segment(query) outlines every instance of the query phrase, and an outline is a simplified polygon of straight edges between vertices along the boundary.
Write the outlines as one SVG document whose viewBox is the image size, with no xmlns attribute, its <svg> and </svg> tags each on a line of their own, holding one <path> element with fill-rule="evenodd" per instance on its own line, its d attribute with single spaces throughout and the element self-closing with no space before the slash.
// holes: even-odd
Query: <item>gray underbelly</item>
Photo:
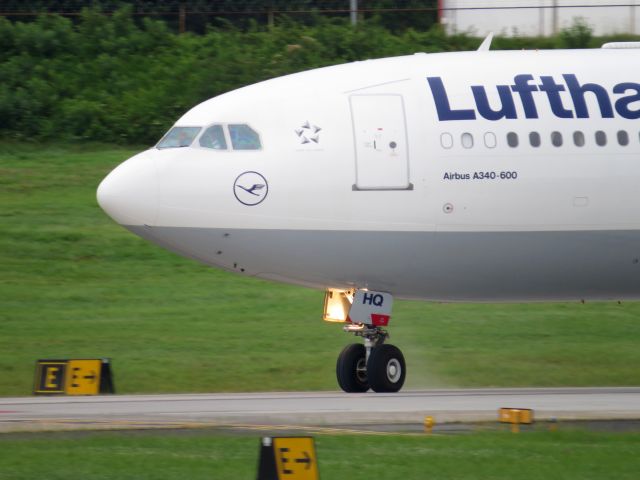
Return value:
<svg viewBox="0 0 640 480">
<path fill-rule="evenodd" d="M 397 232 L 216 229 L 127 226 L 132 232 L 185 256 L 239 273 L 318 288 L 358 287 L 391 292 L 398 297 L 448 301 L 498 301 L 639 299 L 640 295 L 640 231 L 510 232 Z"/>
</svg>

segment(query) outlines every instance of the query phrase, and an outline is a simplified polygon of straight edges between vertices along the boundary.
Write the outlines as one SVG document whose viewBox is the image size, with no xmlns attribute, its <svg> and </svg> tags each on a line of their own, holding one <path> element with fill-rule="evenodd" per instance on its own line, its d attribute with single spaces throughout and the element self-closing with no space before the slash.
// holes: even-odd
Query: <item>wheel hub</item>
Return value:
<svg viewBox="0 0 640 480">
<path fill-rule="evenodd" d="M 391 359 L 387 365 L 387 377 L 391 383 L 396 383 L 400 380 L 402 372 L 402 367 L 397 359 Z"/>
<path fill-rule="evenodd" d="M 367 373 L 366 360 L 365 358 L 361 358 L 358 362 L 356 368 L 356 375 L 359 381 L 363 383 L 367 383 Z"/>
</svg>

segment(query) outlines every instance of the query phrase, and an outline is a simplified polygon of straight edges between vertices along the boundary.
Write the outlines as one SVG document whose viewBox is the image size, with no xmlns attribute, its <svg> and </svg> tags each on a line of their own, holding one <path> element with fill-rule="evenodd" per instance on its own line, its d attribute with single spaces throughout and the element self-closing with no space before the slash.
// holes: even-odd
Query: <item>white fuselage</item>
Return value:
<svg viewBox="0 0 640 480">
<path fill-rule="evenodd" d="M 193 108 L 176 123 L 176 127 L 203 127 L 219 124 L 226 134 L 227 151 L 201 147 L 198 136 L 189 147 L 151 149 L 124 162 L 102 182 L 98 194 L 100 204 L 114 219 L 137 234 L 184 255 L 243 274 L 319 288 L 366 288 L 393 293 L 396 297 L 447 300 L 502 301 L 567 299 L 623 299 L 640 298 L 640 49 L 619 50 L 512 51 L 423 54 L 361 62 L 309 71 L 263 82 L 216 97 Z M 260 137 L 259 149 L 233 149 L 229 129 L 238 124 L 250 126 Z"/>
</svg>

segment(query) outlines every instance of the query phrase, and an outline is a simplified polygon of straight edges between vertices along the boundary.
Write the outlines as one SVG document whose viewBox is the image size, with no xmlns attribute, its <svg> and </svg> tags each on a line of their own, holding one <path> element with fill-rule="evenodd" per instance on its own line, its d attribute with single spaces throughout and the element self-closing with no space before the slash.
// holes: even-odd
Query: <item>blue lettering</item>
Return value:
<svg viewBox="0 0 640 480">
<path fill-rule="evenodd" d="M 565 80 L 572 98 L 577 118 L 590 118 L 584 96 L 586 92 L 591 92 L 595 94 L 600 108 L 602 118 L 613 118 L 613 111 L 608 93 L 602 86 L 591 83 L 580 85 L 575 75 L 571 74 L 564 74 L 563 77 Z"/>
<path fill-rule="evenodd" d="M 502 118 L 515 119 L 517 118 L 515 107 L 509 86 L 501 85 L 497 85 L 497 89 L 502 107 L 498 110 L 494 110 L 490 107 L 485 89 L 483 86 L 472 86 L 471 88 L 479 114 L 486 119 L 494 121 Z"/>
<path fill-rule="evenodd" d="M 521 74 L 514 77 L 514 85 L 511 86 L 512 91 L 519 94 L 526 118 L 531 119 L 538 119 L 538 114 L 532 92 L 538 91 L 538 87 L 535 85 L 530 85 L 528 82 L 533 80 L 533 76 L 529 74 Z"/>
<path fill-rule="evenodd" d="M 366 293 L 365 291 L 363 298 L 363 304 L 367 304 L 367 302 L 370 306 L 372 304 L 376 306 L 382 306 L 384 299 L 383 301 L 383 296 L 379 294 L 374 294 Z"/>
<path fill-rule="evenodd" d="M 538 86 L 540 90 L 546 92 L 552 112 L 559 118 L 573 118 L 573 111 L 565 109 L 559 92 L 566 90 L 564 86 L 556 84 L 552 76 L 542 76 L 540 77 L 542 84 Z"/>
<path fill-rule="evenodd" d="M 470 86 L 475 108 L 465 109 L 451 109 L 449 98 L 441 77 L 427 77 L 438 115 L 439 121 L 475 120 L 478 116 L 488 120 L 495 121 L 502 119 L 518 119 L 513 93 L 519 97 L 525 118 L 530 119 L 538 119 L 539 115 L 534 92 L 544 92 L 552 112 L 557 118 L 591 118 L 586 99 L 587 94 L 592 94 L 597 102 L 601 118 L 614 118 L 615 113 L 626 119 L 640 119 L 640 83 L 630 82 L 623 82 L 613 86 L 613 94 L 623 95 L 616 100 L 614 105 L 609 91 L 601 85 L 594 83 L 581 83 L 575 74 L 562 74 L 565 83 L 559 83 L 551 76 L 539 76 L 540 82 L 536 86 L 534 76 L 530 74 L 519 74 L 514 76 L 513 85 L 495 85 L 500 103 L 496 105 L 490 105 L 487 87 L 480 85 Z M 571 105 L 565 106 L 561 93 L 567 91 L 571 99 Z"/>
<path fill-rule="evenodd" d="M 624 93 L 628 90 L 634 90 L 635 94 L 620 98 L 615 103 L 615 108 L 619 115 L 627 119 L 636 119 L 640 118 L 640 108 L 633 110 L 629 110 L 629 104 L 636 102 L 640 102 L 640 84 L 629 82 L 621 83 L 614 87 L 613 92 L 617 94 Z"/>
<path fill-rule="evenodd" d="M 451 110 L 450 103 L 442 81 L 440 77 L 428 77 L 427 79 L 431 89 L 438 115 L 439 121 L 466 120 L 473 120 L 476 118 L 475 111 L 471 109 Z"/>
</svg>

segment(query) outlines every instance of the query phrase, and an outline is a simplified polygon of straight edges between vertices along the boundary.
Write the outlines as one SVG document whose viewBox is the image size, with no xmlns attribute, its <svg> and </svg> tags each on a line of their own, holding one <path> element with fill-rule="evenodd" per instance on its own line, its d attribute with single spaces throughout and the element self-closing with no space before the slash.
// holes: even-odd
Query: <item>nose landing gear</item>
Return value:
<svg viewBox="0 0 640 480">
<path fill-rule="evenodd" d="M 402 387 L 406 377 L 406 365 L 404 357 L 401 351 L 393 345 L 385 343 L 389 336 L 388 332 L 376 324 L 381 322 L 386 326 L 388 322 L 392 300 L 389 294 L 383 294 L 386 300 L 382 301 L 378 306 L 387 303 L 384 314 L 376 313 L 368 313 L 363 316 L 360 299 L 373 298 L 371 291 L 365 295 L 357 292 L 352 297 L 353 306 L 343 302 L 345 309 L 349 307 L 349 315 L 344 311 L 344 321 L 352 322 L 343 327 L 344 331 L 363 338 L 365 345 L 354 343 L 346 346 L 339 355 L 336 366 L 336 374 L 339 386 L 346 392 L 351 393 L 365 392 L 371 389 L 376 392 L 398 392 Z M 325 319 L 327 316 L 327 307 L 331 298 L 339 293 L 328 291 L 325 303 Z M 334 321 L 340 321 L 335 315 L 334 308 Z M 364 323 L 353 323 L 361 320 Z"/>
</svg>

